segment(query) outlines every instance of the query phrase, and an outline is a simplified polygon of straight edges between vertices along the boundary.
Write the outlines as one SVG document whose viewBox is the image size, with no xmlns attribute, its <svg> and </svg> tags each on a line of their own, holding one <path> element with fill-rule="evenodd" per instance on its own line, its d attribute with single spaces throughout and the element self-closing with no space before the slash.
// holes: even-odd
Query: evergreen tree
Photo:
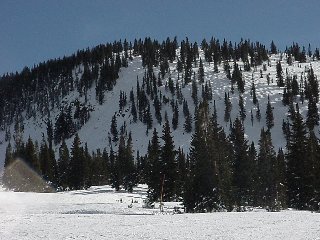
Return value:
<svg viewBox="0 0 320 240">
<path fill-rule="evenodd" d="M 260 122 L 261 118 L 261 114 L 259 104 L 258 102 L 257 106 L 256 117 L 259 122 Z"/>
<path fill-rule="evenodd" d="M 319 193 L 320 186 L 319 188 L 320 166 L 320 148 L 319 141 L 315 135 L 314 131 L 311 130 L 307 138 L 307 146 L 303 172 L 304 182 L 305 202 L 308 209 L 312 210 L 319 211 L 320 205 L 319 207 L 320 197 Z"/>
<path fill-rule="evenodd" d="M 209 119 L 208 112 L 208 103 L 202 102 L 196 112 L 196 117 L 195 132 L 192 138 L 190 153 L 190 168 L 185 185 L 185 193 L 184 202 L 188 212 L 204 212 L 223 209 L 231 210 L 232 201 L 231 190 L 231 177 L 230 158 L 231 156 L 230 147 L 226 140 L 226 138 L 222 128 L 218 126 L 217 122 L 216 109 L 211 119 Z"/>
<path fill-rule="evenodd" d="M 43 140 L 40 149 L 40 155 L 39 155 L 41 166 L 41 172 L 44 179 L 52 183 L 56 183 L 56 173 L 57 169 L 56 162 L 54 158 L 54 154 L 52 154 L 44 138 Z"/>
<path fill-rule="evenodd" d="M 124 177 L 123 182 L 124 189 L 130 192 L 132 192 L 137 180 L 136 175 L 136 171 L 134 161 L 132 145 L 132 139 L 131 132 L 130 132 L 128 137 L 127 144 L 125 150 L 125 156 L 124 163 L 122 167 L 124 169 L 122 169 Z"/>
<path fill-rule="evenodd" d="M 87 181 L 86 183 L 86 178 L 88 173 L 86 171 L 86 161 L 84 151 L 82 146 L 81 148 L 81 143 L 78 135 L 77 133 L 74 139 L 73 144 L 71 148 L 70 169 L 69 182 L 70 180 L 70 188 L 73 189 L 83 189 L 89 187 Z"/>
<path fill-rule="evenodd" d="M 275 204 L 274 206 L 275 210 L 277 210 L 281 208 L 285 209 L 287 206 L 287 200 L 286 171 L 286 163 L 285 156 L 281 147 L 278 151 L 278 152 L 275 164 L 273 165 L 275 182 L 276 198 Z"/>
<path fill-rule="evenodd" d="M 184 195 L 185 187 L 185 183 L 187 175 L 186 157 L 182 149 L 179 147 L 177 154 L 177 161 L 176 159 L 177 165 L 177 177 L 176 190 L 177 196 L 182 196 Z"/>
<path fill-rule="evenodd" d="M 273 166 L 276 161 L 276 154 L 273 147 L 271 137 L 271 133 L 262 129 L 261 131 L 259 143 L 258 167 L 259 182 L 258 193 L 260 201 L 257 203 L 260 205 L 271 208 L 271 209 L 275 207 L 276 191 L 276 185 L 275 178 L 274 174 L 277 169 L 273 169 Z"/>
<path fill-rule="evenodd" d="M 191 95 L 195 105 L 197 105 L 198 101 L 198 87 L 196 82 L 195 79 L 192 81 L 192 91 Z"/>
<path fill-rule="evenodd" d="M 34 144 L 31 138 L 29 137 L 25 146 L 24 157 L 25 161 L 29 167 L 37 173 L 39 174 L 41 173 L 40 168 L 40 162 L 38 158 Z"/>
<path fill-rule="evenodd" d="M 239 95 L 239 104 L 238 102 L 239 106 L 239 113 L 241 121 L 244 121 L 246 117 L 246 111 L 244 105 L 244 103 L 242 95 Z"/>
<path fill-rule="evenodd" d="M 188 212 L 198 212 L 213 211 L 211 210 L 218 207 L 214 204 L 217 202 L 218 198 L 214 190 L 217 186 L 213 167 L 210 162 L 208 156 L 208 150 L 206 141 L 204 141 L 206 138 L 206 127 L 209 126 L 208 107 L 205 103 L 201 103 L 198 108 L 196 112 L 195 121 L 195 131 L 192 137 L 190 152 L 190 171 L 186 185 L 186 190 L 184 198 L 184 203 Z"/>
<path fill-rule="evenodd" d="M 274 119 L 273 112 L 272 108 L 273 109 L 271 105 L 269 95 L 268 96 L 268 101 L 266 109 L 266 124 L 269 131 L 274 125 Z"/>
<path fill-rule="evenodd" d="M 258 102 L 256 95 L 256 90 L 254 82 L 252 84 L 252 91 L 253 103 L 255 106 Z"/>
<path fill-rule="evenodd" d="M 273 41 L 271 43 L 271 47 L 270 48 L 271 54 L 276 54 L 277 52 L 277 48 Z"/>
<path fill-rule="evenodd" d="M 230 139 L 232 143 L 233 155 L 233 161 L 234 175 L 233 182 L 235 193 L 235 201 L 238 206 L 242 205 L 246 205 L 251 203 L 253 198 L 252 194 L 253 188 L 251 180 L 252 178 L 251 173 L 252 175 L 252 166 L 250 163 L 248 156 L 248 142 L 245 138 L 244 133 L 244 127 L 241 121 L 237 117 L 234 122 L 231 130 Z"/>
<path fill-rule="evenodd" d="M 234 66 L 234 67 L 232 75 L 232 79 L 233 83 L 237 83 L 238 89 L 240 93 L 244 93 L 244 87 L 245 83 L 242 77 L 242 74 L 239 68 L 238 63 L 237 65 L 235 61 Z"/>
<path fill-rule="evenodd" d="M 59 149 L 59 154 L 58 163 L 57 168 L 58 166 L 58 175 L 57 179 L 59 188 L 63 189 L 61 190 L 66 190 L 69 186 L 69 175 L 70 170 L 69 166 L 70 160 L 70 156 L 68 148 L 65 142 L 66 141 L 63 141 Z"/>
<path fill-rule="evenodd" d="M 314 97 L 310 97 L 308 103 L 308 107 L 307 118 L 306 123 L 309 129 L 312 130 L 316 124 L 318 127 L 319 123 L 319 116 L 318 109 L 315 98 Z"/>
<path fill-rule="evenodd" d="M 280 61 L 277 63 L 276 69 L 277 71 L 277 85 L 280 87 L 284 87 L 283 74 L 282 76 L 283 71 L 282 73 L 282 67 Z"/>
<path fill-rule="evenodd" d="M 201 57 L 199 63 L 198 75 L 198 79 L 200 83 L 204 83 L 204 70 L 203 65 Z"/>
<path fill-rule="evenodd" d="M 164 144 L 161 149 L 161 151 L 160 156 L 162 165 L 161 167 L 164 180 L 163 193 L 163 200 L 165 201 L 176 200 L 177 198 L 176 186 L 177 182 L 176 183 L 177 175 L 177 165 L 175 157 L 177 152 L 173 149 L 175 148 L 172 135 L 171 134 L 170 126 L 168 120 L 166 120 L 164 124 L 162 134 L 163 132 L 161 139 L 163 140 Z"/>
<path fill-rule="evenodd" d="M 301 115 L 299 111 L 299 107 L 297 105 L 297 111 L 293 120 L 291 127 L 292 131 L 288 142 L 286 160 L 287 158 L 287 181 L 288 193 L 289 207 L 300 209 L 306 209 L 306 203 L 304 187 L 304 170 L 306 158 L 307 140 L 306 135 L 306 128 Z"/>
<path fill-rule="evenodd" d="M 115 114 L 112 118 L 110 132 L 111 133 L 113 137 L 112 140 L 113 142 L 117 142 L 118 140 L 118 136 L 117 121 L 116 116 Z"/>
<path fill-rule="evenodd" d="M 224 98 L 225 108 L 224 121 L 227 122 L 230 120 L 230 115 L 232 108 L 232 104 L 229 97 L 229 93 L 228 95 L 225 91 L 225 100 Z"/>
<path fill-rule="evenodd" d="M 156 201 L 160 198 L 161 184 L 161 178 L 163 174 L 162 172 L 160 155 L 161 147 L 159 141 L 158 133 L 155 127 L 153 133 L 153 134 L 151 142 L 148 147 L 147 158 L 146 171 L 147 175 L 146 177 L 146 181 L 148 185 L 148 190 L 147 192 L 148 196 L 148 200 L 152 202 Z"/>
<path fill-rule="evenodd" d="M 179 111 L 177 101 L 174 107 L 173 113 L 172 124 L 173 130 L 176 130 L 178 126 L 179 116 Z"/>
</svg>

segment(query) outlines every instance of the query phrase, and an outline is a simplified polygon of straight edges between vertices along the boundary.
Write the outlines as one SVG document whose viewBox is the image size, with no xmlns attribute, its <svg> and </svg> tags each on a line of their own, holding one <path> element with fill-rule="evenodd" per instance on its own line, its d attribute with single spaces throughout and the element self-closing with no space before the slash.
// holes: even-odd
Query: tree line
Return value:
<svg viewBox="0 0 320 240">
<path fill-rule="evenodd" d="M 38 66 L 31 70 L 26 69 L 20 73 L 3 76 L 0 90 L 6 93 L 0 103 L 5 114 L 1 122 L 5 128 L 14 122 L 14 147 L 9 143 L 6 153 L 3 181 L 6 187 L 19 191 L 38 191 L 84 189 L 94 185 L 110 184 L 117 190 L 123 188 L 129 191 L 138 183 L 148 183 L 148 199 L 151 203 L 161 198 L 165 201 L 183 201 L 188 212 L 203 212 L 225 210 L 242 209 L 248 206 L 259 206 L 274 210 L 290 207 L 300 209 L 319 210 L 320 195 L 320 153 L 319 140 L 314 132 L 314 127 L 320 122 L 316 104 L 319 100 L 319 88 L 317 79 L 312 68 L 306 69 L 306 76 L 301 76 L 299 84 L 297 76 L 283 73 L 281 62 L 277 63 L 277 85 L 283 88 L 283 104 L 289 107 L 289 119 L 283 121 L 282 129 L 286 140 L 286 150 L 273 148 L 270 128 L 274 127 L 272 107 L 268 99 L 266 115 L 266 129 L 261 129 L 260 138 L 257 146 L 246 140 L 243 122 L 247 115 L 242 96 L 245 84 L 241 71 L 248 71 L 268 60 L 268 53 L 277 53 L 277 48 L 272 41 L 270 52 L 263 44 L 242 40 L 237 45 L 225 40 L 221 43 L 213 37 L 208 44 L 204 39 L 200 46 L 204 53 L 204 59 L 199 58 L 199 51 L 197 43 L 190 43 L 187 39 L 182 41 L 179 50 L 176 38 L 161 42 L 147 38 L 143 40 L 135 40 L 133 44 L 126 41 L 103 45 L 82 51 L 68 58 L 49 61 Z M 131 133 L 127 133 L 125 124 L 118 130 L 116 114 L 113 116 L 110 129 L 109 148 L 90 152 L 87 145 L 81 142 L 77 132 L 90 118 L 91 107 L 84 102 L 75 101 L 68 106 L 62 106 L 55 123 L 47 122 L 47 137 L 43 136 L 40 146 L 30 138 L 24 143 L 22 137 L 23 127 L 23 109 L 30 118 L 39 110 L 50 120 L 50 110 L 60 104 L 59 99 L 74 90 L 86 98 L 87 91 L 95 85 L 97 103 L 104 104 L 104 92 L 112 90 L 121 67 L 127 67 L 131 57 L 141 55 L 145 73 L 141 83 L 138 78 L 136 91 L 130 91 L 128 101 L 126 92 L 120 92 L 119 113 L 129 106 L 133 123 L 139 120 L 146 125 L 146 133 L 153 131 L 146 155 L 140 156 L 139 152 L 133 153 Z M 223 62 L 226 75 L 230 82 L 232 95 L 236 84 L 239 95 L 239 116 L 231 122 L 230 114 L 232 107 L 229 92 L 225 92 L 225 122 L 230 122 L 229 134 L 218 124 L 215 103 L 213 114 L 210 113 L 208 102 L 212 100 L 212 87 L 210 82 L 205 82 L 203 61 L 213 62 L 215 71 Z M 179 105 L 182 105 L 185 120 L 183 127 L 186 133 L 192 133 L 191 146 L 187 155 L 174 145 L 172 133 L 179 126 Z M 295 44 L 286 50 L 288 65 L 293 59 L 304 63 L 306 55 L 319 59 L 318 49 L 312 54 Z M 30 173 L 13 167 L 17 161 L 22 161 L 36 176 L 40 176 L 46 184 L 33 184 Z M 188 103 L 182 94 L 181 88 L 191 83 L 191 95 L 195 107 L 194 116 L 190 112 Z M 301 101 L 308 100 L 308 111 L 306 123 L 304 122 L 299 109 L 299 104 L 293 104 L 298 94 Z M 260 122 L 261 114 L 253 80 L 251 90 L 252 101 L 257 107 L 256 117 Z M 20 101 L 15 93 L 9 91 L 15 82 L 20 84 L 22 96 L 29 97 L 27 101 Z M 177 60 L 178 81 L 174 82 L 171 78 L 169 63 Z M 167 113 L 161 114 L 162 104 L 170 104 L 173 118 L 169 119 Z M 163 127 L 161 138 L 153 125 L 155 121 Z M 70 150 L 66 145 L 65 140 L 75 136 Z M 45 94 L 42 99 L 46 99 L 46 103 L 37 102 L 40 94 Z M 241 59 L 245 64 L 242 70 L 236 62 Z M 54 152 L 54 145 L 59 146 L 58 157 Z M 167 95 L 158 89 L 164 84 Z M 154 72 L 153 67 L 159 67 L 158 76 Z M 162 183 L 164 187 L 163 196 L 160 196 Z M 198 92 L 199 83 L 202 87 L 200 96 Z M 253 114 L 251 110 L 251 120 L 253 125 Z M 57 89 L 52 86 L 58 82 Z M 155 118 L 151 110 L 153 105 Z M 21 177 L 17 179 L 17 171 Z M 39 93 L 39 89 L 46 90 Z M 49 83 L 43 80 L 50 79 Z M 228 65 L 233 61 L 233 66 Z"/>
</svg>

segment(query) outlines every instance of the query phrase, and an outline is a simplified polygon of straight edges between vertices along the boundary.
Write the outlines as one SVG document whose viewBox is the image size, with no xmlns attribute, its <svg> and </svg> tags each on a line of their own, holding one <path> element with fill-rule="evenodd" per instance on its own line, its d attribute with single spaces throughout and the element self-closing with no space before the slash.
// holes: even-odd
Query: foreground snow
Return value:
<svg viewBox="0 0 320 240">
<path fill-rule="evenodd" d="M 102 187 L 93 187 L 85 191 L 76 191 L 60 193 L 24 193 L 4 192 L 0 190 L 0 239 L 114 239 L 320 239 L 320 215 L 316 213 L 297 211 L 286 211 L 275 213 L 260 211 L 241 213 L 184 214 L 172 214 L 172 205 L 165 204 L 165 212 L 160 214 L 159 209 L 150 209 L 142 208 L 146 190 L 145 186 L 136 187 L 132 194 L 123 192 L 116 193 L 108 186 Z"/>
</svg>

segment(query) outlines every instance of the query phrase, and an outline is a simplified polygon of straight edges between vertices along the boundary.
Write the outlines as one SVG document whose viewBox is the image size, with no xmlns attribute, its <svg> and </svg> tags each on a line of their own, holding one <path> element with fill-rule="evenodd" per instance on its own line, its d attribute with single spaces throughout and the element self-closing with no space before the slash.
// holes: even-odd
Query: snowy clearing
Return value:
<svg viewBox="0 0 320 240">
<path fill-rule="evenodd" d="M 109 186 L 92 187 L 88 190 L 57 193 L 21 193 L 0 191 L 0 239 L 115 239 L 320 239 L 320 214 L 302 211 L 285 211 L 272 213 L 259 210 L 243 213 L 234 212 L 230 213 L 184 214 L 173 214 L 172 204 L 165 203 L 165 213 L 160 213 L 158 209 L 149 209 L 143 208 L 143 201 L 146 195 L 146 186 L 142 185 L 134 189 L 134 193 L 120 192 L 115 193 Z"/>
</svg>

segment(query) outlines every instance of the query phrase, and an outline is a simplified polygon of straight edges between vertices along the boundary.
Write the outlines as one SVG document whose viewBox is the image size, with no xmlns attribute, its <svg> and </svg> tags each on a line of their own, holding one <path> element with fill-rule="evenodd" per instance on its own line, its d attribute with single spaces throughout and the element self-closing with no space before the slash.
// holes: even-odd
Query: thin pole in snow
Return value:
<svg viewBox="0 0 320 240">
<path fill-rule="evenodd" d="M 163 212 L 163 193 L 164 185 L 165 175 L 164 173 L 162 180 L 161 188 L 160 197 L 160 211 Z"/>
</svg>

